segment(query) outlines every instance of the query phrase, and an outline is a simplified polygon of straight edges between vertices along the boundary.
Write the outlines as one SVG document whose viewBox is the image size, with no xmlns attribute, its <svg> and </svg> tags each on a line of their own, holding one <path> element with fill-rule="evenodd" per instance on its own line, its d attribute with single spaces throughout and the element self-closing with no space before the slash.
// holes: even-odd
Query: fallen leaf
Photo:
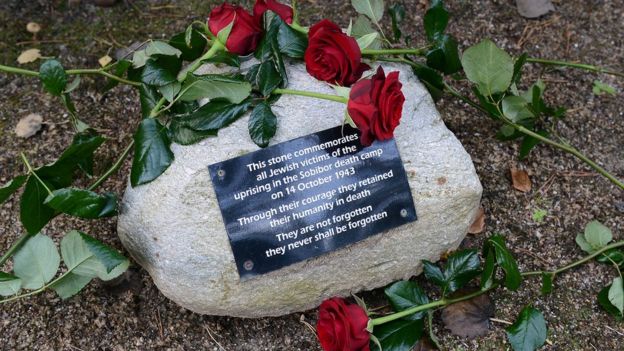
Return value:
<svg viewBox="0 0 624 351">
<path fill-rule="evenodd" d="M 29 49 L 24 51 L 18 56 L 17 61 L 19 64 L 23 64 L 33 62 L 42 57 L 39 49 Z"/>
<path fill-rule="evenodd" d="M 524 192 L 528 192 L 531 190 L 532 186 L 528 173 L 524 170 L 519 170 L 512 167 L 511 172 L 512 184 L 515 189 Z"/>
<path fill-rule="evenodd" d="M 475 218 L 475 219 L 471 225 L 468 230 L 468 233 L 473 234 L 478 234 L 483 232 L 485 228 L 485 213 L 483 207 L 480 207 Z"/>
<path fill-rule="evenodd" d="M 111 61 L 112 63 L 112 58 L 108 55 L 106 55 L 98 59 L 98 63 L 103 67 L 107 66 Z"/>
<path fill-rule="evenodd" d="M 494 307 L 490 299 L 487 294 L 483 294 L 468 300 L 463 301 L 450 305 L 442 310 L 442 320 L 444 324 L 453 334 L 470 339 L 486 334 L 489 326 L 489 318 L 494 315 Z M 462 294 L 467 294 L 467 291 L 463 291 Z"/>
<path fill-rule="evenodd" d="M 43 120 L 41 115 L 37 114 L 33 114 L 31 113 L 20 120 L 15 128 L 15 134 L 19 137 L 24 138 L 28 138 L 36 134 L 41 128 L 42 122 Z"/>
<path fill-rule="evenodd" d="M 34 22 L 29 22 L 26 27 L 27 31 L 34 34 L 38 33 L 41 29 L 40 25 L 38 23 Z"/>
<path fill-rule="evenodd" d="M 517 0 L 516 3 L 518 11 L 520 15 L 526 18 L 537 18 L 555 10 L 554 6 L 550 0 Z"/>
</svg>

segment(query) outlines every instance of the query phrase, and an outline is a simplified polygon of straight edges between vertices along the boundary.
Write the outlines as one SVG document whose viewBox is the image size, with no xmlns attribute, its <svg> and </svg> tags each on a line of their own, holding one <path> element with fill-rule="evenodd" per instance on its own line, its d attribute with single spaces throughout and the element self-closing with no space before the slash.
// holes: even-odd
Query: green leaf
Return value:
<svg viewBox="0 0 624 351">
<path fill-rule="evenodd" d="M 61 251 L 65 264 L 72 273 L 79 275 L 90 277 L 97 277 L 103 280 L 110 280 L 122 273 L 128 268 L 129 261 L 118 252 L 86 234 L 78 231 L 71 231 L 65 235 L 61 242 Z"/>
<path fill-rule="evenodd" d="M 372 45 L 374 41 L 378 39 L 379 33 L 375 32 L 364 35 L 364 36 L 357 38 L 357 43 L 361 51 L 367 48 Z"/>
<path fill-rule="evenodd" d="M 51 208 L 45 205 L 44 202 L 48 194 L 48 193 L 44 186 L 33 176 L 30 176 L 27 182 L 20 203 L 20 217 L 22 224 L 27 232 L 30 234 L 37 234 L 55 215 L 55 211 Z M 46 183 L 47 187 L 52 187 L 52 184 Z"/>
<path fill-rule="evenodd" d="M 616 264 L 621 268 L 624 268 L 624 251 L 623 251 L 616 249 L 610 249 L 597 257 L 597 261 L 601 263 L 603 263 L 611 265 L 615 263 Z"/>
<path fill-rule="evenodd" d="M 423 268 L 425 276 L 428 280 L 430 280 L 435 284 L 442 288 L 446 285 L 446 278 L 444 274 L 440 268 L 436 265 L 430 261 L 424 260 L 423 263 Z"/>
<path fill-rule="evenodd" d="M 373 27 L 373 23 L 365 16 L 358 16 L 354 22 L 353 22 L 350 35 L 353 37 L 358 38 L 365 36 L 372 33 L 378 33 L 376 29 Z M 381 49 L 383 45 L 382 39 L 379 34 L 370 46 L 369 44 L 369 49 Z"/>
<path fill-rule="evenodd" d="M 423 319 L 410 320 L 401 319 L 375 326 L 373 333 L 380 343 L 383 351 L 409 351 L 414 347 L 423 334 L 424 327 L 424 323 Z M 377 345 L 372 344 L 371 350 L 376 351 L 380 351 Z"/>
<path fill-rule="evenodd" d="M 540 143 L 540 140 L 534 137 L 528 135 L 524 137 L 520 146 L 519 155 L 520 160 L 527 158 L 530 153 L 531 150 Z M 549 133 L 545 130 L 540 130 L 536 132 L 541 136 L 547 137 Z"/>
<path fill-rule="evenodd" d="M 57 96 L 61 96 L 66 87 L 68 78 L 66 73 L 63 67 L 59 61 L 55 60 L 48 60 L 40 66 L 39 76 L 42 83 L 45 89 L 46 90 L 53 95 Z"/>
<path fill-rule="evenodd" d="M 132 62 L 127 60 L 121 60 L 116 63 L 114 70 L 112 74 L 118 77 L 123 77 L 124 75 L 132 65 Z M 102 89 L 102 93 L 106 92 L 112 89 L 118 85 L 120 81 L 112 79 L 108 79 L 106 86 Z"/>
<path fill-rule="evenodd" d="M 280 52 L 289 57 L 297 59 L 303 58 L 306 49 L 308 45 L 308 40 L 306 35 L 294 29 L 283 21 L 279 16 L 275 16 L 273 20 L 280 23 L 277 35 L 277 41 Z"/>
<path fill-rule="evenodd" d="M 203 62 L 220 63 L 222 63 L 232 67 L 236 67 L 239 68 L 240 66 L 240 60 L 238 55 L 226 52 L 227 51 L 220 51 L 209 59 L 203 60 Z"/>
<path fill-rule="evenodd" d="M 542 223 L 547 215 L 549 213 L 545 210 L 540 208 L 536 208 L 533 212 L 532 217 L 533 221 L 537 223 Z"/>
<path fill-rule="evenodd" d="M 423 21 L 426 35 L 429 42 L 433 42 L 436 38 L 444 34 L 448 23 L 449 15 L 445 8 L 442 0 L 433 0 L 429 8 L 426 12 Z"/>
<path fill-rule="evenodd" d="M 442 97 L 444 89 L 444 84 L 442 76 L 439 73 L 432 69 L 423 65 L 421 66 L 414 66 L 413 69 L 414 73 L 425 86 L 435 101 L 439 100 Z"/>
<path fill-rule="evenodd" d="M 139 88 L 139 93 L 141 109 L 141 113 L 143 118 L 149 118 L 150 114 L 153 109 L 157 104 L 160 98 L 157 89 L 153 87 L 149 86 L 145 84 L 141 84 Z"/>
<path fill-rule="evenodd" d="M 167 85 L 159 87 L 158 90 L 161 94 L 168 102 L 172 102 L 181 89 L 181 83 L 180 83 L 176 81 L 175 82 L 167 84 Z"/>
<path fill-rule="evenodd" d="M 598 301 L 602 308 L 610 314 L 616 318 L 616 320 L 620 321 L 624 320 L 624 314 L 615 306 L 611 302 L 609 298 L 609 293 L 613 285 L 609 285 L 601 290 L 598 295 Z"/>
<path fill-rule="evenodd" d="M 267 147 L 271 138 L 275 135 L 277 127 L 277 118 L 273 113 L 269 105 L 264 101 L 260 103 L 253 109 L 250 117 L 248 126 L 250 135 L 252 139 L 259 147 Z"/>
<path fill-rule="evenodd" d="M 542 282 L 541 293 L 545 295 L 551 293 L 553 289 L 553 283 L 554 275 L 547 273 L 542 273 L 541 278 L 542 276 Z"/>
<path fill-rule="evenodd" d="M 0 188 L 0 204 L 4 203 L 5 201 L 25 183 L 28 178 L 26 175 L 20 175 L 11 180 Z"/>
<path fill-rule="evenodd" d="M 427 52 L 426 57 L 428 66 L 436 69 L 447 74 L 457 73 L 461 68 L 461 62 L 459 58 L 458 47 L 457 43 L 454 38 L 448 35 L 440 35 L 436 40 L 432 49 Z"/>
<path fill-rule="evenodd" d="M 229 77 L 221 75 L 210 75 L 198 76 L 190 75 L 185 82 L 180 93 L 180 101 L 190 101 L 205 98 L 211 99 L 224 98 L 233 103 L 239 103 L 246 99 L 251 94 L 251 85 L 246 81 L 238 77 Z"/>
<path fill-rule="evenodd" d="M 145 50 L 145 54 L 150 57 L 155 55 L 172 56 L 181 57 L 182 51 L 176 48 L 165 42 L 161 41 L 152 41 L 146 46 Z"/>
<path fill-rule="evenodd" d="M 427 304 L 430 301 L 424 291 L 420 288 L 416 282 L 410 281 L 400 281 L 393 284 L 384 290 L 385 294 L 396 312 L 402 311 L 413 307 Z M 410 319 L 421 319 L 426 315 L 427 311 L 422 311 L 405 318 Z"/>
<path fill-rule="evenodd" d="M 504 51 L 500 49 L 490 40 L 486 39 L 478 44 L 467 49 L 464 53 L 461 60 L 464 70 L 468 79 L 476 85 L 481 94 L 488 96 L 506 91 L 510 85 L 513 74 L 514 66 L 512 58 Z"/>
<path fill-rule="evenodd" d="M 259 89 L 261 94 L 265 97 L 270 95 L 274 90 L 278 88 L 282 81 L 280 74 L 275 66 L 273 60 L 267 60 L 260 64 L 256 78 L 256 83 Z"/>
<path fill-rule="evenodd" d="M 169 44 L 170 45 L 181 52 L 180 58 L 185 61 L 193 61 L 201 57 L 207 45 L 207 40 L 196 30 L 189 26 L 186 32 L 179 33 L 175 35 L 170 39 Z"/>
<path fill-rule="evenodd" d="M 78 275 L 70 272 L 65 274 L 58 280 L 50 286 L 63 300 L 67 299 L 81 291 L 92 279 L 92 277 Z"/>
<path fill-rule="evenodd" d="M 37 234 L 29 239 L 18 251 L 15 255 L 13 260 L 14 264 L 14 274 L 18 277 L 22 279 L 22 288 L 27 289 L 34 290 L 42 287 L 54 277 L 60 265 L 60 257 L 53 241 L 48 237 L 41 234 Z"/>
<path fill-rule="evenodd" d="M 476 250 L 470 249 L 472 250 L 463 250 L 457 251 L 450 255 L 445 266 L 445 271 L 444 273 L 446 280 L 445 294 L 453 292 L 457 290 L 463 286 L 474 277 L 480 273 L 479 269 L 480 261 Z"/>
<path fill-rule="evenodd" d="M 513 122 L 517 123 L 525 119 L 531 119 L 535 117 L 528 107 L 528 103 L 522 97 L 510 95 L 504 98 L 502 102 L 502 109 L 505 116 Z"/>
<path fill-rule="evenodd" d="M 608 292 L 608 298 L 611 304 L 622 314 L 624 313 L 624 290 L 622 277 L 615 277 Z"/>
<path fill-rule="evenodd" d="M 209 137 L 217 135 L 217 131 L 211 130 L 202 131 L 196 130 L 186 125 L 177 118 L 176 118 L 171 121 L 168 131 L 170 137 L 172 141 L 180 145 L 191 145 L 199 142 Z"/>
<path fill-rule="evenodd" d="M 148 118 L 142 121 L 134 136 L 135 146 L 134 157 L 131 172 L 131 185 L 134 187 L 150 182 L 162 174 L 170 165 L 174 159 L 174 155 L 170 148 L 171 141 L 167 135 L 166 128 L 155 119 Z"/>
<path fill-rule="evenodd" d="M 391 17 L 391 24 L 395 42 L 400 40 L 402 33 L 400 28 L 401 24 L 405 17 L 405 9 L 402 3 L 395 3 L 388 8 L 388 12 Z"/>
<path fill-rule="evenodd" d="M 145 51 L 146 50 L 138 50 L 133 53 L 132 63 L 132 67 L 136 68 L 140 68 L 144 66 L 149 58 Z"/>
<path fill-rule="evenodd" d="M 64 93 L 70 93 L 76 89 L 77 89 L 81 81 L 81 79 L 79 75 L 77 75 L 72 81 L 72 82 L 68 84 L 63 92 Z"/>
<path fill-rule="evenodd" d="M 485 262 L 483 272 L 482 272 L 480 285 L 482 290 L 490 288 L 494 284 L 496 268 L 496 256 L 492 247 L 484 251 Z"/>
<path fill-rule="evenodd" d="M 587 243 L 591 246 L 594 251 L 601 249 L 609 243 L 613 239 L 612 234 L 610 229 L 597 221 L 591 221 L 586 225 L 584 233 L 584 237 Z"/>
<path fill-rule="evenodd" d="M 238 104 L 234 104 L 225 100 L 217 99 L 216 100 L 212 100 L 198 109 L 188 116 L 180 118 L 178 121 L 183 124 L 195 130 L 202 131 L 216 131 L 227 126 L 235 121 L 243 115 L 247 111 L 252 102 L 248 99 Z"/>
<path fill-rule="evenodd" d="M 60 212 L 81 218 L 92 219 L 113 216 L 117 214 L 117 199 L 114 193 L 108 193 L 101 195 L 91 191 L 73 188 L 65 188 L 56 190 L 44 200 L 44 204 Z"/>
<path fill-rule="evenodd" d="M 616 95 L 617 94 L 617 90 L 613 87 L 609 85 L 598 80 L 594 80 L 593 85 L 594 83 L 592 91 L 596 95 L 601 95 L 605 93 L 612 95 Z"/>
<path fill-rule="evenodd" d="M 21 287 L 21 279 L 13 275 L 4 272 L 0 272 L 0 296 L 5 296 L 3 297 L 15 295 L 20 291 Z"/>
<path fill-rule="evenodd" d="M 383 0 L 351 0 L 352 5 L 358 13 L 366 16 L 374 22 L 378 23 L 383 15 L 384 9 L 384 5 Z"/>
<path fill-rule="evenodd" d="M 521 55 L 515 60 L 514 65 L 514 69 L 512 79 L 512 83 L 517 85 L 520 81 L 522 74 L 522 69 L 524 65 L 525 65 L 527 61 L 528 55 L 527 53 L 524 53 Z"/>
<path fill-rule="evenodd" d="M 74 171 L 80 167 L 87 167 L 92 158 L 94 153 L 102 144 L 107 139 L 92 131 L 87 131 L 75 135 L 70 145 L 55 162 L 42 167 L 36 170 L 36 173 L 47 182 L 53 183 L 53 188 L 60 188 L 68 186 L 71 184 Z"/>
<path fill-rule="evenodd" d="M 505 273 L 505 286 L 511 290 L 517 290 L 522 282 L 522 278 L 516 262 L 512 254 L 507 249 L 502 236 L 498 235 L 494 235 L 488 239 L 485 245 L 485 250 L 493 250 L 495 254 L 497 264 L 502 268 Z"/>
<path fill-rule="evenodd" d="M 181 67 L 181 60 L 174 56 L 160 56 L 158 57 L 148 59 L 142 72 L 141 77 L 141 81 L 145 84 L 153 86 L 163 86 L 177 81 L 177 75 Z"/>
<path fill-rule="evenodd" d="M 592 253 L 595 251 L 593 247 L 587 242 L 583 233 L 578 233 L 575 239 L 576 242 L 579 247 L 584 251 L 588 253 Z"/>
<path fill-rule="evenodd" d="M 531 307 L 527 306 L 521 312 L 514 324 L 506 328 L 508 339 L 514 350 L 515 351 L 533 351 L 545 344 L 547 333 L 547 326 L 542 314 L 537 310 Z"/>
</svg>

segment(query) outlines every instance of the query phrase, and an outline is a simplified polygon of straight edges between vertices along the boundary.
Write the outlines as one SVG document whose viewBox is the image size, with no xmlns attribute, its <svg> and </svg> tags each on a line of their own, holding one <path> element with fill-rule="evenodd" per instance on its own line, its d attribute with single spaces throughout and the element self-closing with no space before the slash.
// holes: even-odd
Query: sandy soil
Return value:
<svg viewBox="0 0 624 351">
<path fill-rule="evenodd" d="M 314 325 L 317 311 L 254 320 L 196 315 L 174 304 L 161 295 L 144 271 L 135 266 L 121 283 L 111 287 L 95 281 L 79 295 L 63 302 L 51 292 L 0 307 L 0 349 L 75 350 L 319 350 L 314 334 L 301 323 L 302 318 Z M 622 238 L 624 229 L 624 193 L 568 155 L 548 147 L 540 147 L 525 161 L 517 161 L 517 144 L 500 142 L 494 136 L 497 125 L 476 111 L 451 99 L 438 103 L 446 125 L 459 137 L 474 161 L 484 187 L 483 204 L 487 217 L 487 233 L 467 237 L 462 246 L 479 247 L 484 237 L 495 232 L 505 235 L 523 270 L 558 267 L 582 255 L 573 239 L 589 220 L 598 219 L 613 229 L 616 240 Z M 66 67 L 96 67 L 98 58 L 119 48 L 147 38 L 165 38 L 183 30 L 192 20 L 205 18 L 213 1 L 123 1 L 112 9 L 66 0 L 8 0 L 0 2 L 0 63 L 14 65 L 17 55 L 26 48 L 39 47 L 44 56 L 58 56 Z M 512 0 L 478 1 L 447 1 L 452 14 L 451 30 L 464 48 L 488 37 L 515 54 L 527 51 L 531 56 L 582 61 L 624 70 L 624 3 L 620 1 L 554 1 L 558 11 L 539 20 L 526 20 L 517 14 Z M 558 277 L 553 295 L 540 296 L 538 281 L 532 281 L 516 293 L 498 290 L 492 296 L 496 303 L 496 318 L 511 321 L 525 304 L 532 304 L 544 312 L 549 328 L 549 344 L 544 350 L 616 350 L 624 348 L 624 327 L 600 309 L 594 296 L 612 279 L 613 273 L 607 266 L 592 263 Z M 541 72 L 548 87 L 547 101 L 570 108 L 568 117 L 558 125 L 561 135 L 617 175 L 624 177 L 624 106 L 621 102 L 624 80 L 570 70 L 542 70 L 534 66 L 527 77 L 535 80 Z M 4 183 L 23 170 L 17 156 L 24 151 L 36 166 L 54 160 L 72 137 L 66 114 L 59 101 L 44 93 L 35 79 L 0 74 L 0 183 Z M 97 91 L 106 83 L 98 78 L 87 78 L 74 96 L 81 117 L 112 140 L 99 154 L 103 170 L 125 145 L 140 116 L 136 92 L 122 86 L 103 96 Z M 451 350 L 508 350 L 503 324 L 493 324 L 487 336 L 467 341 L 453 336 L 437 321 L 434 328 L 444 347 Z M 57 238 L 69 229 L 81 229 L 120 249 L 114 219 L 90 222 L 58 217 L 46 229 L 47 234 Z M 308 25 L 326 16 L 346 27 L 352 11 L 347 1 L 313 0 L 302 3 L 302 15 Z M 18 201 L 14 199 L 0 206 L 0 251 L 7 249 L 21 233 Z M 416 44 L 423 42 L 422 19 L 426 1 L 406 1 L 408 33 Z M 12 131 L 20 118 L 29 113 L 40 113 L 46 123 L 42 132 L 29 139 L 18 139 Z M 528 170 L 534 190 L 523 194 L 512 189 L 508 175 L 511 165 Z M 594 96 L 590 90 L 596 78 L 613 85 L 621 92 L 616 96 Z M 122 193 L 128 173 L 128 165 L 102 188 Z M 34 38 L 24 29 L 28 21 L 41 23 L 40 44 L 27 43 Z M 372 305 L 384 305 L 382 289 L 362 294 Z M 548 211 L 542 223 L 536 223 L 531 216 L 538 208 Z M 36 70 L 36 63 L 24 66 Z M 415 278 L 427 287 L 422 278 Z"/>
</svg>

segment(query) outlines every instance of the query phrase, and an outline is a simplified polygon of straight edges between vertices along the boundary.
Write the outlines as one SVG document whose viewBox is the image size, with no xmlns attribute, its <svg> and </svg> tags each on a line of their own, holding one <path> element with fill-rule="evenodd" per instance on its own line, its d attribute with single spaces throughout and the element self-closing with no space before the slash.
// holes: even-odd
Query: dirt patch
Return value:
<svg viewBox="0 0 624 351">
<path fill-rule="evenodd" d="M 0 307 L 0 349 L 76 350 L 184 350 L 188 349 L 227 350 L 320 350 L 315 337 L 299 319 L 315 324 L 316 312 L 253 320 L 197 315 L 173 304 L 158 292 L 148 275 L 139 268 L 133 268 L 122 283 L 114 288 L 94 281 L 80 295 L 63 302 L 51 292 Z M 523 270 L 554 268 L 582 256 L 573 239 L 589 220 L 598 219 L 614 230 L 615 239 L 621 239 L 624 231 L 624 193 L 568 155 L 548 147 L 538 147 L 526 161 L 517 161 L 517 145 L 494 139 L 496 124 L 467 106 L 448 98 L 438 103 L 443 119 L 471 154 L 484 187 L 483 204 L 486 215 L 486 233 L 467 237 L 462 246 L 479 248 L 484 237 L 494 232 L 505 235 Z M 123 46 L 150 38 L 166 38 L 180 31 L 194 19 L 204 20 L 214 1 L 121 1 L 116 7 L 102 8 L 66 0 L 1 1 L 0 6 L 0 63 L 14 65 L 19 52 L 32 47 L 40 48 L 44 56 L 57 56 L 66 67 L 97 67 L 97 59 Z M 450 29 L 464 48 L 488 37 L 515 54 L 527 51 L 531 56 L 588 62 L 624 71 L 624 33 L 621 22 L 624 6 L 617 1 L 555 1 L 556 12 L 536 21 L 519 17 L 511 0 L 483 1 L 447 1 L 452 16 Z M 609 282 L 613 274 L 607 266 L 591 263 L 557 278 L 554 293 L 543 298 L 536 283 L 513 293 L 498 289 L 494 295 L 497 319 L 512 321 L 525 304 L 532 304 L 543 312 L 549 327 L 550 350 L 615 350 L 624 348 L 623 328 L 597 306 L 596 293 Z M 562 136 L 617 175 L 624 178 L 624 106 L 621 102 L 624 83 L 621 79 L 569 70 L 545 70 L 532 65 L 527 75 L 535 80 L 541 73 L 548 88 L 546 98 L 550 103 L 566 106 L 571 110 L 558 127 Z M 70 141 L 72 133 L 60 101 L 44 93 L 35 79 L 0 74 L 0 183 L 24 171 L 17 157 L 23 151 L 36 166 L 52 161 Z M 73 94 L 81 118 L 104 133 L 110 139 L 100 156 L 109 162 L 123 149 L 141 115 L 135 91 L 122 86 L 105 95 L 97 92 L 106 82 L 96 77 L 83 78 L 83 87 Z M 434 329 L 447 350 L 506 350 L 505 325 L 495 324 L 488 335 L 471 341 L 454 337 L 437 321 Z M 58 217 L 46 229 L 46 233 L 56 239 L 70 229 L 80 229 L 120 249 L 114 219 L 90 222 Z M 326 16 L 346 27 L 352 11 L 348 1 L 316 0 L 302 3 L 302 16 L 308 25 Z M 0 250 L 4 251 L 21 233 L 18 202 L 14 199 L 0 207 Z M 416 45 L 424 42 L 421 26 L 426 1 L 406 1 L 408 34 Z M 29 139 L 16 138 L 12 131 L 20 118 L 30 113 L 42 114 L 44 122 L 43 130 Z M 524 194 L 512 188 L 508 170 L 513 166 L 528 170 L 534 190 Z M 618 96 L 593 96 L 591 90 L 595 78 L 618 88 Z M 105 184 L 104 189 L 123 193 L 129 163 L 120 173 Z M 41 24 L 40 45 L 29 43 L 33 36 L 24 29 L 30 20 Z M 382 289 L 362 294 L 371 305 L 384 305 Z M 539 224 L 532 219 L 536 208 L 548 212 Z M 421 277 L 416 281 L 431 289 Z M 38 63 L 23 66 L 36 70 Z"/>
</svg>

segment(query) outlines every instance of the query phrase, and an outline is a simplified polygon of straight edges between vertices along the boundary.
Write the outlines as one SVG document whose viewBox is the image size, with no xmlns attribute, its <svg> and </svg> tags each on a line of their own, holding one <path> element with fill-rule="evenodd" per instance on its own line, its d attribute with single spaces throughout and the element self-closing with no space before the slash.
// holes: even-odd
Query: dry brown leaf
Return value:
<svg viewBox="0 0 624 351">
<path fill-rule="evenodd" d="M 528 192 L 531 190 L 532 186 L 528 173 L 524 170 L 519 170 L 512 167 L 511 172 L 512 184 L 515 189 L 524 192 Z"/>
<path fill-rule="evenodd" d="M 103 67 L 107 66 L 111 61 L 112 63 L 112 58 L 108 55 L 106 55 L 98 59 L 99 64 Z"/>
<path fill-rule="evenodd" d="M 15 128 L 15 134 L 19 137 L 24 138 L 28 138 L 36 134 L 41 128 L 43 120 L 41 115 L 37 114 L 33 114 L 31 113 L 20 120 Z"/>
<path fill-rule="evenodd" d="M 494 315 L 494 307 L 489 297 L 485 294 L 450 305 L 442 310 L 442 320 L 444 324 L 453 334 L 470 339 L 486 334 L 489 326 L 489 318 Z M 465 291 L 460 294 L 466 294 L 470 292 Z"/>
<path fill-rule="evenodd" d="M 485 213 L 483 207 L 480 207 L 475 218 L 475 219 L 471 225 L 468 230 L 468 233 L 473 234 L 477 234 L 482 233 L 485 229 Z"/>
<path fill-rule="evenodd" d="M 23 64 L 33 62 L 42 57 L 39 49 L 29 49 L 24 51 L 18 56 L 17 61 L 19 64 Z"/>
<path fill-rule="evenodd" d="M 38 23 L 34 22 L 29 22 L 26 27 L 27 31 L 34 34 L 38 33 L 41 29 L 40 25 Z"/>
</svg>

